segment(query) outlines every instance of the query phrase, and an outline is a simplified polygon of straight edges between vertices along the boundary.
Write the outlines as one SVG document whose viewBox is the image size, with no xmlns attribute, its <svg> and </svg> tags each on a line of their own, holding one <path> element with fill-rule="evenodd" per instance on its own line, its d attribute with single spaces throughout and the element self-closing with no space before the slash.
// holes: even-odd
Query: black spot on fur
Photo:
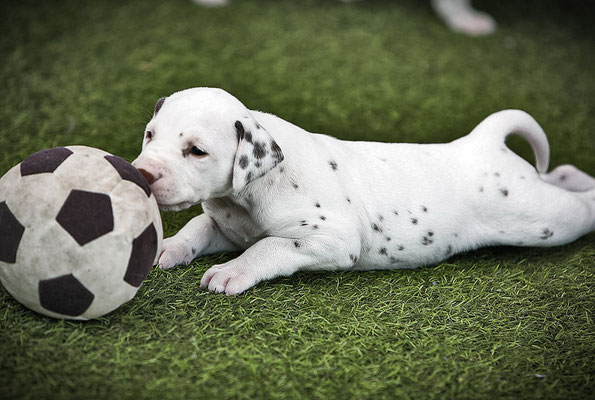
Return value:
<svg viewBox="0 0 595 400">
<path fill-rule="evenodd" d="M 298 241 L 294 241 L 294 245 L 297 249 L 298 248 L 300 247 L 300 243 Z"/>
<path fill-rule="evenodd" d="M 494 176 L 499 177 L 500 177 L 500 173 L 499 172 L 495 172 L 494 175 Z"/>
<path fill-rule="evenodd" d="M 520 179 L 524 179 L 522 180 L 526 179 L 525 176 L 521 176 Z"/>
<path fill-rule="evenodd" d="M 392 240 L 391 237 L 387 236 L 385 238 L 387 242 L 391 241 Z"/>
<path fill-rule="evenodd" d="M 236 131 L 237 135 L 238 141 L 244 138 L 245 132 L 243 124 L 240 121 L 236 121 L 235 124 Z"/>
<path fill-rule="evenodd" d="M 296 184 L 298 183 L 292 182 L 291 183 L 291 184 L 294 189 L 298 189 L 300 187 Z"/>
<path fill-rule="evenodd" d="M 239 160 L 238 164 L 240 167 L 240 168 L 244 169 L 248 166 L 249 162 L 249 158 L 245 155 L 242 155 Z"/>
<path fill-rule="evenodd" d="M 324 221 L 325 219 L 326 221 L 326 217 L 324 216 L 320 216 L 319 218 Z"/>
<path fill-rule="evenodd" d="M 334 161 L 329 161 L 329 164 L 334 172 L 335 171 L 338 169 L 338 164 Z"/>
<path fill-rule="evenodd" d="M 248 174 L 246 176 L 246 183 L 250 183 L 252 180 L 253 176 L 252 172 L 248 172 Z"/>
<path fill-rule="evenodd" d="M 395 210 L 393 210 L 393 214 L 397 216 L 399 215 L 397 211 Z"/>
<path fill-rule="evenodd" d="M 567 177 L 564 173 L 563 176 L 562 174 L 559 178 L 560 181 L 565 181 Z"/>
<path fill-rule="evenodd" d="M 245 133 L 245 137 L 243 138 L 247 141 L 245 142 L 252 143 L 253 141 L 253 140 L 251 132 L 249 132 L 249 131 Z"/>
<path fill-rule="evenodd" d="M 371 226 L 374 231 L 378 233 L 382 233 L 383 231 L 381 227 L 374 223 L 372 223 Z"/>
<path fill-rule="evenodd" d="M 273 156 L 278 162 L 282 161 L 284 158 L 284 156 L 281 150 L 281 149 L 275 141 L 274 140 L 271 144 L 271 148 Z"/>
<path fill-rule="evenodd" d="M 458 238 L 459 237 L 458 233 L 454 233 L 454 236 Z"/>
<path fill-rule="evenodd" d="M 398 248 L 399 251 L 402 251 L 406 248 L 402 245 L 399 245 Z"/>
<path fill-rule="evenodd" d="M 180 132 L 179 137 L 182 137 L 183 135 L 183 133 L 181 133 Z"/>
<path fill-rule="evenodd" d="M 509 193 L 508 189 L 504 188 L 501 188 L 500 191 L 501 192 L 503 196 L 507 197 L 509 194 Z"/>
<path fill-rule="evenodd" d="M 319 226 L 318 225 L 314 225 L 313 224 L 312 229 L 315 230 L 319 229 Z"/>
<path fill-rule="evenodd" d="M 387 249 L 383 247 L 384 248 L 380 248 L 379 250 L 379 254 L 383 255 L 387 255 Z"/>
<path fill-rule="evenodd" d="M 554 232 L 549 230 L 549 228 L 545 228 L 544 230 L 543 228 L 542 234 L 539 239 L 546 240 L 552 237 L 554 233 Z"/>
<path fill-rule="evenodd" d="M 418 219 L 416 218 L 411 218 L 412 225 L 413 223 L 414 225 L 418 224 Z"/>
<path fill-rule="evenodd" d="M 348 196 L 346 199 L 349 204 L 351 204 L 351 200 Z"/>
<path fill-rule="evenodd" d="M 434 233 L 433 231 L 428 231 L 427 235 L 431 237 L 435 234 Z"/>
<path fill-rule="evenodd" d="M 320 208 L 321 207 L 320 203 L 316 202 L 315 205 L 316 208 Z"/>
<path fill-rule="evenodd" d="M 196 255 L 197 253 L 197 249 L 196 248 L 192 248 L 191 250 L 193 255 Z"/>
<path fill-rule="evenodd" d="M 378 217 L 379 221 L 381 221 L 381 223 L 384 219 L 384 216 L 379 214 Z"/>
<path fill-rule="evenodd" d="M 427 212 L 428 210 L 426 206 L 422 206 L 422 208 L 421 208 L 423 212 Z"/>
<path fill-rule="evenodd" d="M 445 256 L 447 256 L 451 255 L 453 250 L 452 245 L 449 244 L 446 249 L 445 254 Z"/>
<path fill-rule="evenodd" d="M 305 220 L 302 220 L 300 223 L 301 226 L 307 226 L 308 225 Z"/>
<path fill-rule="evenodd" d="M 480 187 L 479 188 L 479 192 L 484 192 L 484 187 L 482 186 Z"/>
<path fill-rule="evenodd" d="M 261 142 L 254 142 L 253 147 L 254 145 L 253 152 L 253 156 L 257 159 L 261 159 L 265 157 L 267 153 L 266 150 L 266 144 Z"/>
<path fill-rule="evenodd" d="M 394 264 L 399 262 L 400 260 L 397 258 L 393 256 L 390 257 L 390 262 Z"/>
<path fill-rule="evenodd" d="M 282 173 L 286 170 L 285 169 L 282 165 L 279 169 L 279 172 Z"/>
<path fill-rule="evenodd" d="M 356 263 L 358 259 L 355 255 L 351 254 L 350 255 L 350 259 L 354 264 Z"/>
<path fill-rule="evenodd" d="M 422 239 L 422 244 L 424 245 L 428 245 L 433 243 L 433 240 L 427 236 L 424 236 Z"/>
</svg>

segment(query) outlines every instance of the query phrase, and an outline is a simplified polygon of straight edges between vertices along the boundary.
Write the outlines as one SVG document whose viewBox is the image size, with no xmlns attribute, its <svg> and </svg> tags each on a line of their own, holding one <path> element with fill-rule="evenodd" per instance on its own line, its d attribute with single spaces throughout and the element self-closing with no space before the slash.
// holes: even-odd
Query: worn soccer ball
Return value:
<svg viewBox="0 0 595 400">
<path fill-rule="evenodd" d="M 69 146 L 42 150 L 33 154 L 7 172 L 0 180 L 0 282 L 13 297 L 28 308 L 50 317 L 82 320 L 95 318 L 108 313 L 133 298 L 159 256 L 163 237 L 161 220 L 157 204 L 144 177 L 127 161 L 100 150 L 82 146 Z"/>
</svg>

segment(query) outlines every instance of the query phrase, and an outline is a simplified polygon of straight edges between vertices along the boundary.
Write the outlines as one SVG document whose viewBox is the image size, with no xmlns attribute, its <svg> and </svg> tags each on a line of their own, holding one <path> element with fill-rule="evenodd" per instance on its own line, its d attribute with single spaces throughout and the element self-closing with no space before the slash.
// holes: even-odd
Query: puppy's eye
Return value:
<svg viewBox="0 0 595 400">
<path fill-rule="evenodd" d="M 200 148 L 196 146 L 193 146 L 190 151 L 193 155 L 198 156 L 203 156 L 209 154 Z"/>
<path fill-rule="evenodd" d="M 146 131 L 145 134 L 145 139 L 152 139 L 153 135 L 154 134 L 150 131 Z"/>
</svg>

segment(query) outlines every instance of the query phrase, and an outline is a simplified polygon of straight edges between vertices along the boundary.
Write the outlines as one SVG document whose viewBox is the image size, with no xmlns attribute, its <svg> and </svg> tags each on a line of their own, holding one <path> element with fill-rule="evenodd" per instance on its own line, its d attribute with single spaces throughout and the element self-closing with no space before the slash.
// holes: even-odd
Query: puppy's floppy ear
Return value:
<svg viewBox="0 0 595 400">
<path fill-rule="evenodd" d="M 160 97 L 162 98 L 159 98 L 155 106 L 154 113 L 155 116 L 159 111 L 161 108 L 163 104 L 166 99 L 165 97 Z"/>
<path fill-rule="evenodd" d="M 236 131 L 238 139 L 238 146 L 234 162 L 232 183 L 234 192 L 237 193 L 252 181 L 261 177 L 277 166 L 284 158 L 283 152 L 270 134 L 251 117 L 245 117 L 244 119 L 236 121 L 234 127 Z"/>
</svg>

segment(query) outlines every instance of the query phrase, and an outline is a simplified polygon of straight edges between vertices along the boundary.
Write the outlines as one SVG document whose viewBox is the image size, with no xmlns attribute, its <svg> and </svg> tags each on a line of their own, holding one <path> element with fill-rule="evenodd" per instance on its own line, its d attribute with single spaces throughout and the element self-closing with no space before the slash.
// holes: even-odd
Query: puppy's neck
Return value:
<svg viewBox="0 0 595 400">
<path fill-rule="evenodd" d="M 265 208 L 272 202 L 279 193 L 282 188 L 288 185 L 292 175 L 288 171 L 287 163 L 283 162 L 281 164 L 267 173 L 267 174 L 251 182 L 237 193 L 232 193 L 226 197 L 230 202 L 244 209 L 249 213 L 254 212 L 256 208 L 260 209 Z"/>
</svg>

